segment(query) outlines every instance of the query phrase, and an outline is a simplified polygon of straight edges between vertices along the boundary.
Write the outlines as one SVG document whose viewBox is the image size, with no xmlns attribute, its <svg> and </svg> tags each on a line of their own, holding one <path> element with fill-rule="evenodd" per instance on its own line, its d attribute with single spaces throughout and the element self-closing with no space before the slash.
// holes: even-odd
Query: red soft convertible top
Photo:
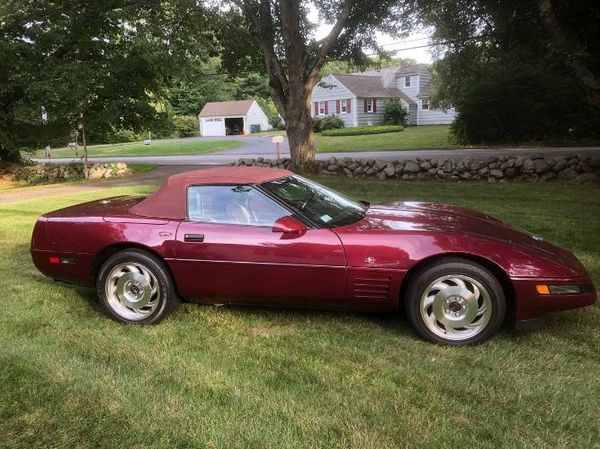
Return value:
<svg viewBox="0 0 600 449">
<path fill-rule="evenodd" d="M 237 185 L 259 184 L 269 181 L 290 176 L 294 173 L 287 170 L 258 167 L 218 167 L 209 169 L 194 170 L 170 176 L 164 184 L 153 194 L 130 209 L 131 213 L 142 216 L 173 219 L 186 219 L 186 188 L 191 185 L 226 185 L 230 184 Z"/>
</svg>

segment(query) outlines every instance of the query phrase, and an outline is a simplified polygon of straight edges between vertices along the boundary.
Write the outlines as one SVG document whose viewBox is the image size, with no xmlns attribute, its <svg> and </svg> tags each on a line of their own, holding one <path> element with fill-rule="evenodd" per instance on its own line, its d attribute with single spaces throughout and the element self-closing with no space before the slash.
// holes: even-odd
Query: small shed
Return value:
<svg viewBox="0 0 600 449">
<path fill-rule="evenodd" d="M 255 100 L 242 100 L 240 101 L 212 102 L 207 103 L 198 115 L 200 131 L 200 136 L 222 136 L 240 134 L 248 134 L 252 132 L 264 131 L 270 129 L 270 127 L 267 116 Z"/>
</svg>

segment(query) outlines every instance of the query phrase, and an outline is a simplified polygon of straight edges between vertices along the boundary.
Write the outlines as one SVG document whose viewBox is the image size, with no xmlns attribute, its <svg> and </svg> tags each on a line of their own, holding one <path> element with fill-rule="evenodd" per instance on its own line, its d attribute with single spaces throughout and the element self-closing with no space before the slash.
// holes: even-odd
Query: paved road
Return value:
<svg viewBox="0 0 600 449">
<path fill-rule="evenodd" d="M 425 158 L 450 158 L 459 159 L 468 156 L 475 160 L 484 160 L 490 157 L 507 155 L 522 156 L 532 156 L 538 154 L 543 154 L 549 156 L 566 156 L 576 154 L 600 158 L 600 147 L 571 147 L 497 148 L 475 148 L 440 150 L 375 151 L 371 152 L 359 152 L 317 153 L 317 159 L 326 159 L 333 157 L 372 158 L 386 160 L 404 160 L 418 157 Z M 255 158 L 260 157 L 275 158 L 275 150 L 270 137 L 241 137 L 245 143 L 243 147 L 221 151 L 209 154 L 180 156 L 144 156 L 122 157 L 101 157 L 89 158 L 90 162 L 107 162 L 148 163 L 160 165 L 223 165 L 229 164 L 241 158 Z M 55 158 L 50 161 L 43 159 L 35 160 L 41 162 L 67 163 L 78 160 L 69 158 Z M 289 157 L 289 148 L 286 143 L 282 156 Z"/>
</svg>

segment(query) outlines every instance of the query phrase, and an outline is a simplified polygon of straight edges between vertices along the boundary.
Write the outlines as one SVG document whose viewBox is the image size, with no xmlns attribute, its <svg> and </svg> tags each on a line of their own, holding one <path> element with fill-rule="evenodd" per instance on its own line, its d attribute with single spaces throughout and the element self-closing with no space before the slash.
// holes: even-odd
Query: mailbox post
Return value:
<svg viewBox="0 0 600 449">
<path fill-rule="evenodd" d="M 272 139 L 272 144 L 273 142 L 276 146 L 276 155 L 278 161 L 280 158 L 280 146 L 282 142 L 283 144 L 283 136 L 273 136 Z"/>
</svg>

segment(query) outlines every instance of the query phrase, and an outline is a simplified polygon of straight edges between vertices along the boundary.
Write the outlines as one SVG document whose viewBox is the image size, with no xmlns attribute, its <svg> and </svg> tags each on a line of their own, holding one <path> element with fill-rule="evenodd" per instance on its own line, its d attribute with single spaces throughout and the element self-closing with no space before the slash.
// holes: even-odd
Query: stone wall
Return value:
<svg viewBox="0 0 600 449">
<path fill-rule="evenodd" d="M 550 181 L 573 182 L 600 182 L 600 158 L 593 159 L 577 155 L 566 157 L 551 157 L 539 155 L 532 157 L 513 157 L 509 156 L 491 157 L 483 162 L 466 157 L 461 159 L 437 158 L 426 159 L 418 158 L 400 161 L 388 161 L 371 159 L 335 158 L 317 161 L 317 170 L 319 174 L 336 175 L 344 175 L 348 177 L 372 177 L 380 179 L 429 180 L 469 181 L 474 180 L 493 182 L 517 181 L 522 182 L 545 182 Z M 256 159 L 241 159 L 232 165 L 242 166 L 290 167 L 291 163 L 290 159 L 274 160 L 260 158 Z"/>
<path fill-rule="evenodd" d="M 69 180 L 84 179 L 83 164 L 79 163 L 73 163 L 68 165 L 48 164 L 25 165 L 11 164 L 3 164 L 0 168 L 0 177 L 9 180 L 33 182 L 59 182 Z M 101 164 L 89 164 L 89 179 L 93 179 L 110 178 L 129 174 L 130 170 L 126 163 L 105 163 Z"/>
</svg>

